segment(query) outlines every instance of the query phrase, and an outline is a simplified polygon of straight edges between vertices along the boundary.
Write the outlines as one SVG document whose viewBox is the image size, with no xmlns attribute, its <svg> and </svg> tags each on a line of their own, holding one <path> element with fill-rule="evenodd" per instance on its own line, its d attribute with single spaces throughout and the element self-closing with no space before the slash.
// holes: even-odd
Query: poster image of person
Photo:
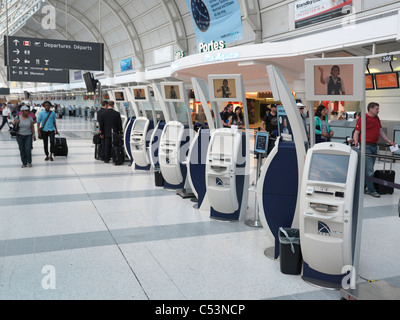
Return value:
<svg viewBox="0 0 400 320">
<path fill-rule="evenodd" d="M 314 74 L 315 88 L 315 95 L 353 95 L 353 65 L 322 65 L 320 66 L 315 66 Z"/>
<path fill-rule="evenodd" d="M 230 98 L 228 99 L 236 98 L 236 86 L 235 79 L 217 79 L 215 80 L 214 81 L 214 94 L 216 98 Z"/>
<path fill-rule="evenodd" d="M 135 99 L 140 100 L 145 100 L 146 98 L 145 94 L 144 89 L 134 89 L 134 91 Z"/>
</svg>

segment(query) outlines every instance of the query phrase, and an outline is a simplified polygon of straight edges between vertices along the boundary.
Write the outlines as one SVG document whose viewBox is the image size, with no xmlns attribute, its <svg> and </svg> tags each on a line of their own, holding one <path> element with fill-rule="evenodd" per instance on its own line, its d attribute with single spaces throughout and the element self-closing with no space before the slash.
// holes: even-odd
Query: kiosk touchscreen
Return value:
<svg viewBox="0 0 400 320">
<path fill-rule="evenodd" d="M 261 154 L 265 154 L 267 153 L 269 138 L 269 134 L 268 132 L 264 132 L 258 131 L 256 134 L 255 143 L 255 147 L 254 149 L 255 153 Z"/>
<path fill-rule="evenodd" d="M 208 192 L 209 201 L 214 211 L 228 215 L 235 213 L 239 209 L 239 205 L 236 185 L 238 156 L 242 145 L 242 135 L 241 131 L 237 132 L 229 128 L 227 129 L 220 129 L 215 132 L 211 139 L 208 149 L 206 171 L 206 184 Z"/>
<path fill-rule="evenodd" d="M 138 117 L 134 122 L 131 130 L 130 145 L 131 153 L 134 160 L 135 164 L 140 167 L 147 167 L 150 163 L 150 161 L 147 152 L 147 134 L 150 123 L 149 119 L 142 117 Z"/>
<path fill-rule="evenodd" d="M 304 263 L 303 278 L 312 278 L 327 282 L 336 282 L 334 278 L 329 276 L 343 276 L 343 267 L 352 265 L 353 260 L 358 212 L 358 195 L 359 153 L 343 143 L 317 143 L 307 154 L 304 170 L 300 199 L 300 236 Z M 341 277 L 335 279 L 340 284 Z"/>
</svg>

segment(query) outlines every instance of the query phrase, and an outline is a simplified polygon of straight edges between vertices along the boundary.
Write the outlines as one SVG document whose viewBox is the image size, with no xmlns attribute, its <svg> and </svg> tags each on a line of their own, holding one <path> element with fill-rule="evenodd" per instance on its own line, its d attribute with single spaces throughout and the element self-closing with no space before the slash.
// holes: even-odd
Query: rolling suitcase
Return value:
<svg viewBox="0 0 400 320">
<path fill-rule="evenodd" d="M 121 165 L 124 163 L 125 159 L 125 152 L 123 147 L 117 146 L 113 146 L 112 149 L 112 155 L 113 163 L 116 165 Z"/>
<path fill-rule="evenodd" d="M 102 144 L 100 143 L 96 144 L 95 145 L 95 155 L 94 155 L 96 160 L 103 160 L 103 155 Z"/>
<path fill-rule="evenodd" d="M 392 161 L 390 166 L 390 170 L 386 170 L 386 164 L 387 160 L 386 157 L 387 151 L 387 147 L 385 153 L 384 165 L 383 170 L 376 170 L 374 173 L 374 178 L 380 179 L 385 181 L 394 183 L 395 179 L 395 172 L 392 168 Z M 394 190 L 394 188 L 386 185 L 374 183 L 375 188 L 378 193 L 382 195 L 383 194 L 393 194 Z"/>
<path fill-rule="evenodd" d="M 55 137 L 54 155 L 55 157 L 59 156 L 63 156 L 67 157 L 68 155 L 68 149 L 67 142 L 66 138 L 65 138 L 58 136 Z"/>
</svg>

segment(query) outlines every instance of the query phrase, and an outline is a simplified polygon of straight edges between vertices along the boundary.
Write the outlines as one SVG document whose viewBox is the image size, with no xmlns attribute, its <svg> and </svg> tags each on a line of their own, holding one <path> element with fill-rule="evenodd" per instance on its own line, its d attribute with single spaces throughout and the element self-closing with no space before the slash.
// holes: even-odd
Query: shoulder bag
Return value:
<svg viewBox="0 0 400 320">
<path fill-rule="evenodd" d="M 42 129 L 43 127 L 44 128 L 52 112 L 53 111 L 50 111 L 42 127 L 42 128 L 41 127 L 38 133 L 38 137 L 39 139 L 43 139 L 42 134 Z"/>
<path fill-rule="evenodd" d="M 12 132 L 16 134 L 19 130 L 19 122 L 17 123 L 14 125 L 13 124 L 12 131 Z M 20 122 L 20 118 L 19 116 L 15 119 L 18 119 Z"/>
</svg>

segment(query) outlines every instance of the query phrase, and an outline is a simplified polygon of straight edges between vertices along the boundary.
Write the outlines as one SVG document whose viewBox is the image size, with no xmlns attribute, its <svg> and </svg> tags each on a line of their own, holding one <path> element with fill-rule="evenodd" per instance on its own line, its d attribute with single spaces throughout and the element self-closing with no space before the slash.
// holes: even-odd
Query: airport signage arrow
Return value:
<svg viewBox="0 0 400 320">
<path fill-rule="evenodd" d="M 17 66 L 21 64 L 28 67 L 61 69 L 70 70 L 68 69 L 77 70 L 104 71 L 104 43 L 81 42 L 60 40 L 48 39 L 42 39 L 23 37 L 5 36 L 5 62 L 6 66 Z"/>
<path fill-rule="evenodd" d="M 38 67 L 18 66 L 7 66 L 7 81 L 27 82 L 31 82 L 56 83 L 70 83 L 69 74 L 69 70 L 49 68 Z"/>
</svg>

